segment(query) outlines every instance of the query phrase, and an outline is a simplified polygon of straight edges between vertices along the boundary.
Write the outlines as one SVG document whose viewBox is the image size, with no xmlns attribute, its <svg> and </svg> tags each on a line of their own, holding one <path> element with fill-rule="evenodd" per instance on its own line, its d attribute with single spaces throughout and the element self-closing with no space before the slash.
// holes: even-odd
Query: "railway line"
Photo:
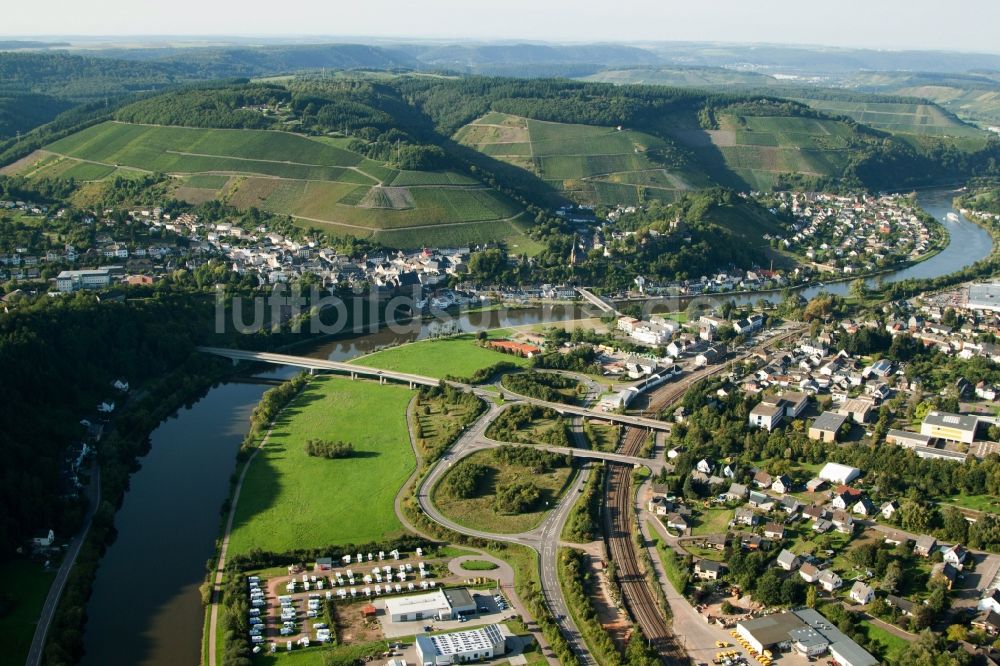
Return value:
<svg viewBox="0 0 1000 666">
<path fill-rule="evenodd" d="M 632 467 L 621 463 L 609 462 L 605 493 L 605 538 L 608 550 L 617 567 L 617 577 L 626 609 L 665 664 L 689 664 L 690 660 L 662 612 L 639 565 L 638 557 L 632 537 L 633 509 L 631 482 Z M 718 374 L 730 367 L 732 363 L 742 361 L 758 350 L 784 341 L 801 332 L 801 327 L 793 327 L 774 336 L 752 349 L 741 353 L 726 363 L 694 372 L 677 382 L 663 385 L 647 395 L 645 411 L 659 413 L 680 399 L 693 384 Z M 630 426 L 625 433 L 618 453 L 637 457 L 649 430 Z"/>
</svg>

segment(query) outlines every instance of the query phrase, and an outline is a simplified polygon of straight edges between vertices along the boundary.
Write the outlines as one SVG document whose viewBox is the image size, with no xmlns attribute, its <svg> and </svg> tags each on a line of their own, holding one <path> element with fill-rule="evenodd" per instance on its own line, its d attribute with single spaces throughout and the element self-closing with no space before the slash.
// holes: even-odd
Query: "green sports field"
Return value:
<svg viewBox="0 0 1000 666">
<path fill-rule="evenodd" d="M 375 541 L 401 533 L 403 529 L 394 512 L 394 497 L 416 465 L 406 426 L 406 408 L 414 393 L 404 386 L 335 377 L 316 378 L 301 395 L 292 402 L 277 423 L 265 447 L 250 464 L 236 510 L 229 552 L 236 555 L 257 548 L 279 552 L 300 548 Z M 307 456 L 303 447 L 309 438 L 352 442 L 356 452 L 353 457 L 332 460 Z M 364 417 L 378 413 L 377 421 Z"/>
<path fill-rule="evenodd" d="M 255 208 L 297 218 L 303 226 L 319 227 L 337 235 L 374 236 L 385 230 L 417 228 L 408 233 L 380 236 L 382 242 L 399 242 L 401 247 L 417 247 L 453 237 L 434 233 L 436 225 L 462 225 L 454 233 L 459 242 L 509 241 L 530 246 L 521 229 L 509 223 L 522 209 L 513 201 L 467 175 L 451 171 L 399 171 L 347 149 L 346 142 L 328 137 L 311 137 L 282 131 L 177 127 L 104 122 L 59 140 L 19 164 L 13 172 L 32 178 L 74 179 L 79 182 L 100 181 L 130 169 L 133 173 L 165 173 L 176 177 L 176 186 L 171 190 L 176 198 L 196 204 L 219 198 L 239 208 Z"/>
<path fill-rule="evenodd" d="M 478 346 L 474 334 L 464 334 L 457 336 L 421 341 L 388 348 L 359 358 L 351 362 L 360 365 L 439 378 L 447 376 L 467 377 L 479 370 L 504 361 L 514 363 L 525 368 L 529 360 Z M 507 331 L 491 331 L 491 337 L 502 337 Z"/>
</svg>

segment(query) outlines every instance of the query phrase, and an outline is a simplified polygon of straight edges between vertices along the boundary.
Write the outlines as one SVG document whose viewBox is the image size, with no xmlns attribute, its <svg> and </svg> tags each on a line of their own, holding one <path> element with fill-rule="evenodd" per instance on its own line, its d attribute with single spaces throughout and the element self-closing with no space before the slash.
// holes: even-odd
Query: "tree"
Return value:
<svg viewBox="0 0 1000 666">
<path fill-rule="evenodd" d="M 856 279 L 850 283 L 849 292 L 852 297 L 859 300 L 863 300 L 866 296 L 868 291 L 866 283 L 863 279 Z"/>
<path fill-rule="evenodd" d="M 902 568 L 898 561 L 894 560 L 887 565 L 887 567 L 882 582 L 882 589 L 889 593 L 894 593 L 897 591 L 903 575 Z"/>
<path fill-rule="evenodd" d="M 968 541 L 969 525 L 961 511 L 957 507 L 951 506 L 947 506 L 941 511 L 942 527 L 945 537 L 950 541 L 964 543 Z"/>
<path fill-rule="evenodd" d="M 757 600 L 766 605 L 777 605 L 782 603 L 782 586 L 783 582 L 776 569 L 771 568 L 767 571 L 758 580 L 754 595 Z"/>
<path fill-rule="evenodd" d="M 815 586 L 811 585 L 807 588 L 806 595 L 806 605 L 811 608 L 815 608 L 817 603 L 817 590 Z"/>
</svg>

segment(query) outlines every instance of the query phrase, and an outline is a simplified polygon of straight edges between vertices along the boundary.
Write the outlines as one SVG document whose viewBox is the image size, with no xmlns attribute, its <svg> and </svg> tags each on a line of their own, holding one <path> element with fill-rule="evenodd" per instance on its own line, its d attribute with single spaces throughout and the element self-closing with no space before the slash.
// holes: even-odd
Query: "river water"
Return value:
<svg viewBox="0 0 1000 666">
<path fill-rule="evenodd" d="M 152 433 L 150 452 L 140 460 L 142 468 L 131 477 L 130 488 L 115 519 L 118 536 L 102 560 L 87 609 L 85 666 L 145 665 L 150 666 L 190 665 L 199 663 L 203 617 L 198 587 L 204 578 L 206 561 L 211 557 L 220 527 L 219 509 L 228 493 L 227 480 L 235 468 L 235 453 L 248 428 L 250 412 L 268 386 L 230 381 L 213 387 L 193 405 L 179 410 Z M 949 246 L 930 260 L 881 278 L 887 280 L 927 277 L 950 273 L 990 254 L 990 234 L 964 218 L 957 222 L 942 221 L 951 235 Z M 387 345 L 428 338 L 441 331 L 437 324 L 418 321 L 406 326 L 350 338 L 317 343 L 293 352 L 335 360 L 346 360 Z M 555 307 L 464 314 L 456 318 L 462 329 L 467 331 L 578 318 L 582 311 L 576 307 Z M 941 221 L 951 209 L 952 192 L 937 190 L 919 195 L 923 207 Z M 846 293 L 848 282 L 803 290 L 807 297 L 819 292 Z M 270 377 L 289 377 L 293 371 L 284 367 L 264 374 Z"/>
</svg>

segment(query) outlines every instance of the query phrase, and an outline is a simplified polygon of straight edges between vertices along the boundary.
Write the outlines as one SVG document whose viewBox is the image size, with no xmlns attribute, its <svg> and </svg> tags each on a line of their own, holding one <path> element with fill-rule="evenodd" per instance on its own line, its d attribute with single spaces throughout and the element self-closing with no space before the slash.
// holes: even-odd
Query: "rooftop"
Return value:
<svg viewBox="0 0 1000 666">
<path fill-rule="evenodd" d="M 827 411 L 822 413 L 815 419 L 810 427 L 824 431 L 835 432 L 842 426 L 847 419 L 847 416 L 839 413 Z"/>
<path fill-rule="evenodd" d="M 499 626 L 494 624 L 480 628 L 431 636 L 417 635 L 416 640 L 422 652 L 444 656 L 477 651 L 481 652 L 504 644 L 505 638 Z"/>
<path fill-rule="evenodd" d="M 964 415 L 935 411 L 931 411 L 925 417 L 923 423 L 929 425 L 940 427 L 952 428 L 965 431 L 975 431 L 978 423 L 978 417 L 971 415 Z"/>
</svg>

